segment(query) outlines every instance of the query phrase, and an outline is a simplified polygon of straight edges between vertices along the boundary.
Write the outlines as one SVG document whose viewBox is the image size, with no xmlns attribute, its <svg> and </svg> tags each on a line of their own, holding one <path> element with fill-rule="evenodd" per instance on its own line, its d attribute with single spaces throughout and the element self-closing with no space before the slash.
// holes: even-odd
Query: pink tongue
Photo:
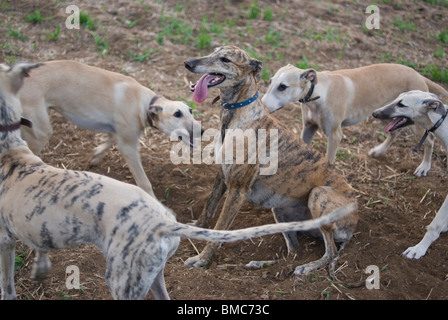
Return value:
<svg viewBox="0 0 448 320">
<path fill-rule="evenodd" d="M 397 118 L 392 121 L 388 124 L 387 125 L 384 130 L 385 133 L 387 133 L 393 129 L 394 129 L 397 124 L 403 120 L 403 118 L 399 117 L 401 118 Z"/>
<path fill-rule="evenodd" d="M 196 84 L 195 90 L 193 96 L 196 102 L 201 103 L 205 101 L 207 97 L 208 93 L 208 85 L 216 76 L 211 75 L 207 74 L 204 74 L 199 80 Z"/>
</svg>

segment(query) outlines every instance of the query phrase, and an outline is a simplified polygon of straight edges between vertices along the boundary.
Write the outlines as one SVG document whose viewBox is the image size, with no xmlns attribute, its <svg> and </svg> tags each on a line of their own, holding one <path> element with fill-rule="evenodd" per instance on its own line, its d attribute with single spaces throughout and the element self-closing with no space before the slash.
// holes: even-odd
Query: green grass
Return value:
<svg viewBox="0 0 448 320">
<path fill-rule="evenodd" d="M 14 29 L 10 24 L 7 24 L 7 27 L 9 31 L 9 33 L 8 33 L 10 37 L 23 41 L 27 41 L 28 39 L 28 37 L 21 33 L 18 29 Z"/>
<path fill-rule="evenodd" d="M 414 23 L 412 22 L 406 22 L 400 18 L 396 17 L 393 21 L 392 23 L 400 30 L 405 31 L 416 31 L 417 29 Z"/>
<path fill-rule="evenodd" d="M 40 23 L 45 19 L 43 19 L 39 10 L 40 9 L 36 9 L 33 13 L 28 14 L 25 18 L 26 23 L 27 22 L 34 23 Z"/>
<path fill-rule="evenodd" d="M 448 70 L 439 68 L 433 63 L 431 63 L 425 67 L 422 71 L 422 74 L 428 77 L 432 80 L 434 81 L 443 83 L 448 84 Z"/>
<path fill-rule="evenodd" d="M 109 52 L 109 45 L 108 40 L 99 35 L 95 33 L 92 34 L 94 38 L 95 44 L 97 51 L 100 51 L 102 56 L 107 56 Z"/>
<path fill-rule="evenodd" d="M 422 0 L 425 2 L 433 5 L 437 5 L 448 8 L 448 0 Z"/>
<path fill-rule="evenodd" d="M 93 20 L 87 12 L 81 11 L 79 16 L 80 24 L 81 25 L 91 31 L 95 31 L 96 29 L 96 20 Z"/>
<path fill-rule="evenodd" d="M 257 19 L 259 16 L 261 12 L 261 9 L 258 4 L 258 0 L 254 0 L 249 7 L 247 17 L 250 19 Z"/>
<path fill-rule="evenodd" d="M 444 29 L 437 35 L 437 39 L 441 42 L 448 45 L 448 31 Z"/>
</svg>

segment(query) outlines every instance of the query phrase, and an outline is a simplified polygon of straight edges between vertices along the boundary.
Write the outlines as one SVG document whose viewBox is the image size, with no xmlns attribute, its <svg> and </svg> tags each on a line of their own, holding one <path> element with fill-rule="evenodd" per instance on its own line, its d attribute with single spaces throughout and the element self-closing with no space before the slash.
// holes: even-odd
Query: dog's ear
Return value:
<svg viewBox="0 0 448 320">
<path fill-rule="evenodd" d="M 445 115 L 446 113 L 446 111 L 444 105 L 440 100 L 436 99 L 428 99 L 424 101 L 424 105 L 428 108 L 441 115 Z"/>
<path fill-rule="evenodd" d="M 159 106 L 149 106 L 148 110 L 147 111 L 147 119 L 150 126 L 155 128 L 155 122 L 158 118 L 158 114 L 163 111 L 163 108 Z"/>
<path fill-rule="evenodd" d="M 258 82 L 261 76 L 262 65 L 262 61 L 255 59 L 250 59 L 249 66 L 253 71 L 255 80 Z"/>
<path fill-rule="evenodd" d="M 42 63 L 36 63 L 38 64 L 33 63 L 21 62 L 15 64 L 9 69 L 8 73 L 10 80 L 11 90 L 13 94 L 17 94 L 17 93 L 22 86 L 23 84 L 23 80 L 25 77 L 29 77 L 29 74 L 30 70 L 38 67 L 42 65 Z"/>
<path fill-rule="evenodd" d="M 313 84 L 317 84 L 317 74 L 315 70 L 313 69 L 309 69 L 305 71 L 300 75 L 301 80 L 302 79 L 305 79 L 309 81 Z"/>
</svg>

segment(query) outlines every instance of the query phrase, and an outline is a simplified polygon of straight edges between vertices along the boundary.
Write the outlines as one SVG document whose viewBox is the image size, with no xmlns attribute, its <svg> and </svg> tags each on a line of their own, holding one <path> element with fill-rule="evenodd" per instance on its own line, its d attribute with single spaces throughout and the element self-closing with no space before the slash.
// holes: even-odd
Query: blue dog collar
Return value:
<svg viewBox="0 0 448 320">
<path fill-rule="evenodd" d="M 258 97 L 259 93 L 257 92 L 253 97 L 245 101 L 238 103 L 231 104 L 225 103 L 221 103 L 221 106 L 226 109 L 235 109 L 243 107 L 248 105 L 255 101 Z"/>
</svg>

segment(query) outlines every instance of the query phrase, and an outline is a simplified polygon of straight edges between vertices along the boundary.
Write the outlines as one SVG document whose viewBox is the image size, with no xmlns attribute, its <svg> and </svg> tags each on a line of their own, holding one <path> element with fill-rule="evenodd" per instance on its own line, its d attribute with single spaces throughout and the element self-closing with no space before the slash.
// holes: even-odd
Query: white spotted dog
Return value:
<svg viewBox="0 0 448 320">
<path fill-rule="evenodd" d="M 385 127 L 385 132 L 392 132 L 400 128 L 414 124 L 427 129 L 419 144 L 420 146 L 431 131 L 435 136 L 443 145 L 446 151 L 448 148 L 448 123 L 445 119 L 448 111 L 448 107 L 434 94 L 417 90 L 401 93 L 394 101 L 377 110 L 373 114 L 374 117 L 380 119 L 394 119 Z M 444 232 L 448 230 L 448 197 L 447 197 L 433 220 L 428 227 L 427 231 L 423 238 L 417 245 L 410 247 L 402 253 L 409 259 L 413 258 L 418 259 L 424 255 L 431 244 L 439 237 L 440 233 Z"/>
<path fill-rule="evenodd" d="M 150 194 L 154 195 L 152 186 L 143 168 L 139 152 L 139 139 L 145 128 L 149 126 L 160 130 L 166 134 L 173 135 L 189 145 L 194 146 L 194 126 L 198 128 L 196 136 L 200 136 L 200 124 L 194 119 L 191 109 L 184 102 L 170 100 L 158 95 L 132 78 L 121 74 L 83 64 L 75 61 L 48 61 L 41 67 L 33 72 L 25 81 L 20 96 L 24 116 L 32 121 L 33 128 L 24 127 L 21 132 L 24 139 L 35 154 L 39 154 L 48 141 L 52 133 L 52 128 L 47 109 L 52 108 L 79 127 L 108 134 L 102 144 L 95 148 L 91 164 L 97 165 L 111 146 L 116 142 L 119 150 L 125 159 L 137 185 Z"/>
<path fill-rule="evenodd" d="M 271 80 L 271 84 L 261 100 L 271 113 L 292 102 L 301 101 L 303 127 L 301 137 L 307 144 L 311 143 L 316 131 L 320 128 L 328 138 L 326 155 L 332 164 L 335 160 L 339 144 L 343 136 L 342 128 L 354 125 L 367 119 L 374 110 L 396 98 L 400 93 L 411 90 L 417 90 L 428 91 L 448 97 L 448 93 L 443 87 L 424 77 L 412 68 L 398 64 L 375 64 L 358 68 L 341 70 L 316 72 L 312 69 L 303 70 L 291 65 L 285 66 L 279 69 Z M 426 176 L 430 169 L 434 138 L 431 134 L 425 142 L 423 160 L 413 173 L 417 176 Z M 371 149 L 368 154 L 373 157 L 378 157 L 384 154 L 392 144 L 398 134 L 398 132 L 391 132 L 383 143 Z M 423 130 L 417 127 L 413 128 L 417 135 L 423 134 Z"/>
<path fill-rule="evenodd" d="M 81 243 L 92 243 L 100 248 L 105 257 L 107 268 L 105 278 L 114 299 L 144 299 L 150 289 L 156 299 L 169 299 L 164 280 L 163 272 L 166 261 L 175 253 L 181 236 L 208 241 L 229 242 L 276 233 L 315 229 L 341 219 L 354 210 L 353 205 L 348 205 L 318 219 L 301 222 L 284 223 L 232 231 L 215 231 L 178 223 L 173 212 L 139 187 L 89 172 L 65 170 L 47 165 L 29 149 L 19 130 L 21 125 L 30 125 L 29 121 L 21 119 L 21 105 L 17 94 L 23 80 L 38 64 L 20 63 L 10 67 L 0 64 L 0 283 L 2 299 L 16 299 L 14 283 L 14 253 L 16 239 L 37 251 L 32 273 L 43 277 L 49 272 L 50 264 L 47 254 L 49 250 L 67 247 Z"/>
</svg>

